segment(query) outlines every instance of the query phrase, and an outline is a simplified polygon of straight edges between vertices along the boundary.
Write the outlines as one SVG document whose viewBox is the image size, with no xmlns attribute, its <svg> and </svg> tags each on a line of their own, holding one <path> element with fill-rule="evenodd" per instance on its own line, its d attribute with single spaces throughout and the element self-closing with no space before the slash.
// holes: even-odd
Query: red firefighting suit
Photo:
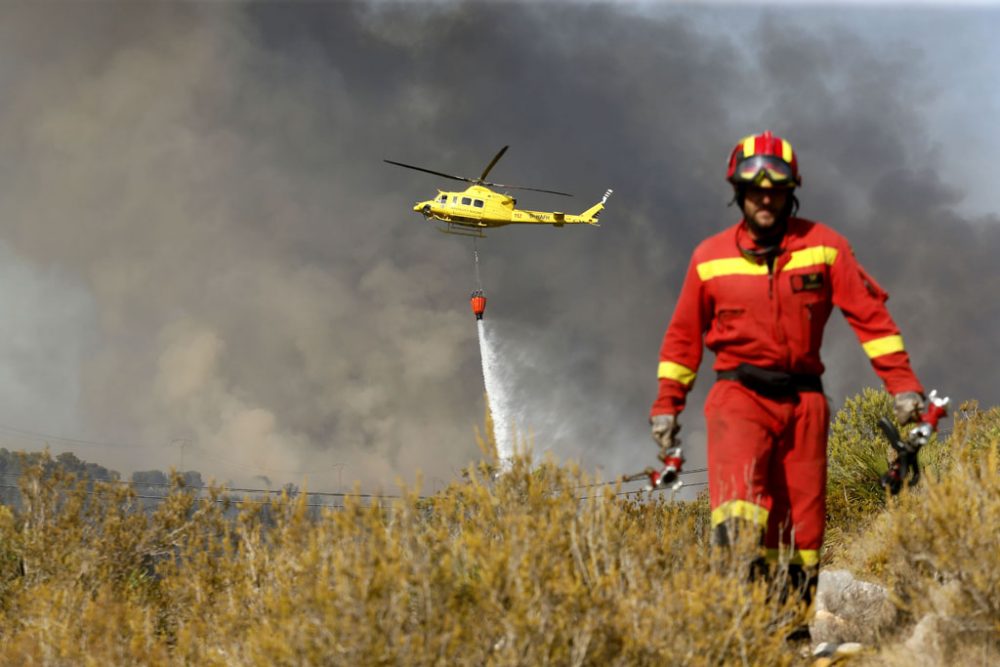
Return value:
<svg viewBox="0 0 1000 667">
<path fill-rule="evenodd" d="M 756 246 L 742 222 L 702 242 L 694 252 L 674 313 L 665 335 L 660 354 L 659 392 L 650 414 L 678 414 L 695 379 L 705 345 L 716 354 L 714 369 L 729 378 L 742 362 L 816 381 L 808 389 L 779 396 L 763 395 L 735 379 L 720 379 L 710 390 L 705 407 L 708 441 L 709 485 L 713 527 L 738 519 L 749 521 L 764 529 L 768 561 L 783 553 L 790 563 L 808 567 L 818 565 L 825 520 L 826 453 L 829 407 L 817 380 L 824 370 L 819 353 L 824 327 L 834 305 L 840 307 L 890 394 L 923 390 L 914 374 L 898 330 L 885 306 L 888 296 L 858 263 L 846 239 L 823 224 L 791 217 L 779 249 L 770 260 L 752 253 Z"/>
</svg>

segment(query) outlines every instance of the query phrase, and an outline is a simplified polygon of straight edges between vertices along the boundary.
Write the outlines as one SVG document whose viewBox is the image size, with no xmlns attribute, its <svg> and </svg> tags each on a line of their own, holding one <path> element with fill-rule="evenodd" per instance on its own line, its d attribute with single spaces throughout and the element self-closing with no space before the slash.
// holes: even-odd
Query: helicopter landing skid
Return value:
<svg viewBox="0 0 1000 667">
<path fill-rule="evenodd" d="M 463 227 L 458 227 L 450 223 L 445 227 L 436 227 L 437 231 L 446 234 L 478 238 L 487 238 L 481 229 L 470 229 Z"/>
</svg>

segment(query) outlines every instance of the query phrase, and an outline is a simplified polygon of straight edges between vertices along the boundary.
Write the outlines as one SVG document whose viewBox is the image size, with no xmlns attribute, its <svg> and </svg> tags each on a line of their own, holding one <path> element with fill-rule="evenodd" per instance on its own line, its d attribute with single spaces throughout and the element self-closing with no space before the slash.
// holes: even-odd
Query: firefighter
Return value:
<svg viewBox="0 0 1000 667">
<path fill-rule="evenodd" d="M 923 390 L 912 369 L 902 338 L 885 305 L 888 295 L 859 264 L 845 238 L 821 223 L 797 217 L 796 188 L 801 185 L 796 156 L 789 142 L 768 131 L 742 139 L 731 152 L 727 175 L 743 217 L 740 222 L 703 241 L 694 252 L 660 351 L 658 395 L 651 409 L 652 437 L 663 450 L 677 445 L 678 419 L 701 362 L 704 344 L 715 353 L 716 380 L 705 402 L 710 500 L 714 542 L 730 545 L 739 531 L 750 529 L 761 534 L 764 554 L 753 570 L 771 572 L 779 561 L 786 566 L 792 590 L 809 604 L 816 586 L 825 519 L 826 449 L 830 410 L 820 381 L 824 369 L 819 353 L 825 325 L 834 305 L 840 308 L 857 336 L 874 369 L 894 398 L 895 416 L 903 424 L 916 420 L 924 404 Z"/>
</svg>

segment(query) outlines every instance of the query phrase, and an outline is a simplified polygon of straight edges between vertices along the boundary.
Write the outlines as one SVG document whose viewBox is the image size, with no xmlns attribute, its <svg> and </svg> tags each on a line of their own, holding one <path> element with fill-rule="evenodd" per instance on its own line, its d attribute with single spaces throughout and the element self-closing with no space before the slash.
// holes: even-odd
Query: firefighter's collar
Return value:
<svg viewBox="0 0 1000 667">
<path fill-rule="evenodd" d="M 772 260 L 784 252 L 783 244 L 786 238 L 788 225 L 784 219 L 776 233 L 767 237 L 754 239 L 751 235 L 747 221 L 744 219 L 738 227 L 736 240 L 737 246 L 741 254 L 750 261 L 758 262 L 762 260 Z"/>
</svg>

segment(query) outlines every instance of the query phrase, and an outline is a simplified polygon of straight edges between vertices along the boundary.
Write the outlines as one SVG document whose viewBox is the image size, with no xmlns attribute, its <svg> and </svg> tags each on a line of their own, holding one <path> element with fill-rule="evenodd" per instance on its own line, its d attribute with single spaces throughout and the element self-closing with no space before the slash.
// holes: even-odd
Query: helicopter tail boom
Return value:
<svg viewBox="0 0 1000 667">
<path fill-rule="evenodd" d="M 600 213 L 605 207 L 606 202 L 613 192 L 613 189 L 608 189 L 605 193 L 600 202 L 585 211 L 578 216 L 581 220 L 583 222 L 594 225 L 599 225 L 597 219 Z"/>
<path fill-rule="evenodd" d="M 512 212 L 510 223 L 503 224 L 550 224 L 556 227 L 562 227 L 566 225 L 585 224 L 593 226 L 599 226 L 598 215 L 604 208 L 606 202 L 612 191 L 608 190 L 600 201 L 590 208 L 578 215 L 568 214 L 558 211 L 554 212 L 536 211 L 516 209 Z"/>
</svg>

